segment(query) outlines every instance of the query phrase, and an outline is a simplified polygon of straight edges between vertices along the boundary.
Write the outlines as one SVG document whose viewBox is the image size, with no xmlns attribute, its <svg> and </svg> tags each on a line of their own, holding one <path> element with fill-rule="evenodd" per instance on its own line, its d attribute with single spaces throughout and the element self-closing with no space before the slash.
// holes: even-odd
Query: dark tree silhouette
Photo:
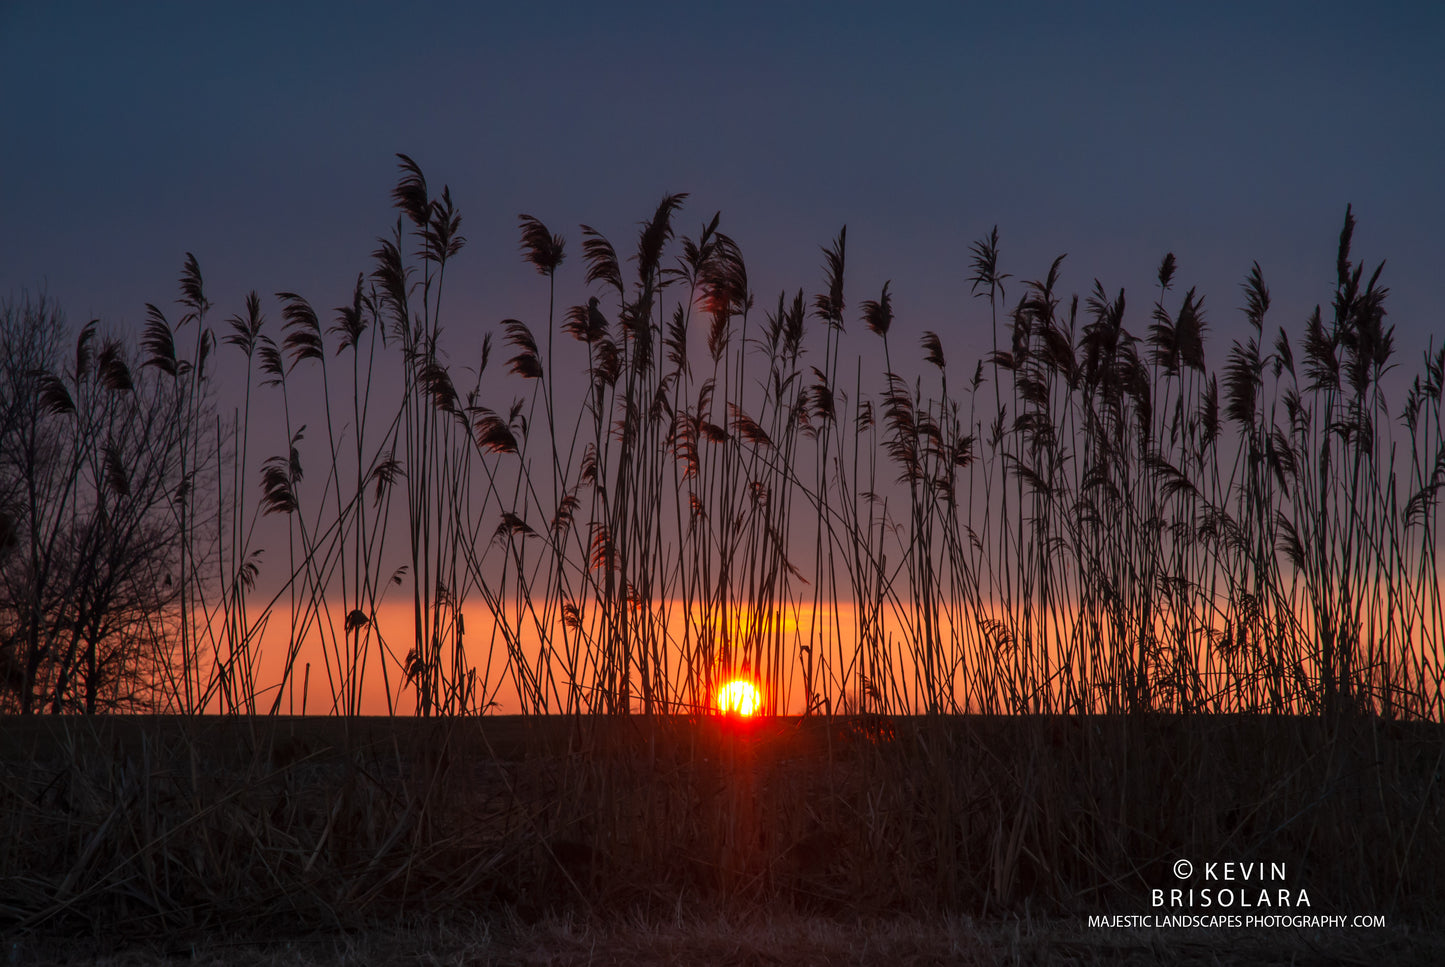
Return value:
<svg viewBox="0 0 1445 967">
<path fill-rule="evenodd" d="M 19 713 L 117 710 L 147 703 L 148 692 L 164 680 L 165 612 L 176 603 L 170 563 L 179 537 L 171 504 L 179 483 L 174 448 L 165 423 L 170 407 L 163 385 L 133 368 L 120 341 L 102 336 L 95 321 L 80 329 L 71 358 L 62 362 L 66 328 L 60 310 L 42 297 L 0 307 L 0 545 L 0 709 Z"/>
</svg>

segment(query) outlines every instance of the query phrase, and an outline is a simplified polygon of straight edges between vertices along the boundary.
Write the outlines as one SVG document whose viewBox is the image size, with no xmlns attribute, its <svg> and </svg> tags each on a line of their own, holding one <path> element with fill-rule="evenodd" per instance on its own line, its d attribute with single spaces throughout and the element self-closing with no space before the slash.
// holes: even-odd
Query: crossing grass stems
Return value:
<svg viewBox="0 0 1445 967">
<path fill-rule="evenodd" d="M 147 738 L 102 767 L 75 749 L 64 766 L 35 757 L 6 797 L 7 845 L 5 915 L 36 923 L 85 917 L 93 896 L 168 922 L 201 923 L 226 901 L 255 913 L 333 921 L 418 897 L 443 907 L 487 896 L 525 905 L 560 893 L 583 905 L 705 893 L 733 903 L 783 895 L 821 907 L 1009 909 L 1033 896 L 1067 909 L 1144 882 L 1169 855 L 1230 847 L 1337 851 L 1366 872 L 1338 889 L 1381 904 L 1439 895 L 1442 610 L 1436 551 L 1445 460 L 1445 347 L 1430 345 L 1412 382 L 1400 377 L 1380 272 L 1354 259 L 1352 210 L 1344 216 L 1333 296 L 1294 336 L 1274 323 L 1260 265 L 1243 281 L 1244 332 L 1211 367 L 1205 295 L 1176 286 L 1177 260 L 1162 258 L 1145 329 L 1134 332 L 1123 291 L 1066 295 L 1062 256 L 1030 282 L 1005 274 L 998 230 L 973 244 L 955 325 L 992 324 L 992 350 L 971 365 L 949 356 L 946 330 L 900 346 L 889 283 L 850 310 L 846 229 L 824 251 L 821 290 L 785 292 L 758 309 L 741 250 L 714 215 L 682 235 L 686 195 L 664 196 L 624 258 L 601 231 L 582 225 L 580 255 L 533 216 L 519 217 L 521 255 L 544 282 L 545 317 L 506 320 L 479 342 L 446 328 L 445 280 L 465 242 L 457 206 L 402 155 L 396 221 L 330 323 L 299 293 L 279 292 L 279 333 L 254 292 L 216 337 L 198 260 L 185 259 L 178 322 L 151 306 L 129 386 L 112 380 L 87 394 L 162 393 L 167 424 L 146 436 L 165 451 L 171 496 L 146 510 L 167 526 L 177 591 L 158 608 L 151 711 L 242 715 L 255 752 L 223 777 L 207 772 L 203 740 Z M 759 682 L 765 709 L 823 722 L 811 766 L 685 729 L 737 675 Z M 358 738 L 288 752 L 280 713 L 361 713 L 365 683 L 380 678 L 389 711 L 439 720 L 424 749 L 383 754 Z M 511 711 L 569 720 L 565 750 L 486 762 L 486 794 L 467 793 L 453 737 L 503 701 Z M 245 359 L 239 405 L 223 418 L 214 353 Z M 641 753 L 597 723 L 638 713 L 651 721 Z M 411 619 L 401 642 L 377 618 L 388 595 L 407 597 Z M 282 439 L 259 438 L 255 393 L 280 402 Z M 284 523 L 285 554 L 258 545 L 263 517 Z M 578 261 L 583 297 L 558 308 Z M 262 639 L 285 641 L 282 661 L 262 662 Z M 93 379 L 79 370 L 44 375 L 62 387 Z M 34 842 L 60 843 L 50 861 L 31 854 Z M 93 742 L 75 725 L 63 742 Z M 39 781 L 65 775 L 63 795 Z"/>
</svg>

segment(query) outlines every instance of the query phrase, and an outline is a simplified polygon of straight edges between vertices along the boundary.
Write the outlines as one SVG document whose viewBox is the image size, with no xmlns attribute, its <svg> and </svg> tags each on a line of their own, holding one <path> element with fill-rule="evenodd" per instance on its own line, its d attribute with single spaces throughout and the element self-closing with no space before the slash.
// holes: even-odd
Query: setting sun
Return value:
<svg viewBox="0 0 1445 967">
<path fill-rule="evenodd" d="M 747 716 L 755 714 L 761 705 L 760 695 L 754 685 L 745 680 L 740 679 L 729 682 L 719 690 L 717 702 L 719 711 L 725 714 L 734 713 Z"/>
</svg>

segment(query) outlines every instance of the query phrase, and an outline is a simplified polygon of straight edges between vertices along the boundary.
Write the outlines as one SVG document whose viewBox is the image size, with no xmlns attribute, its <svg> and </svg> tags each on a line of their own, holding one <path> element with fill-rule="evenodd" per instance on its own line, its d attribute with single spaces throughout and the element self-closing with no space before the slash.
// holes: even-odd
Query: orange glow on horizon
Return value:
<svg viewBox="0 0 1445 967">
<path fill-rule="evenodd" d="M 747 680 L 737 679 L 722 686 L 718 693 L 717 703 L 719 711 L 725 714 L 737 714 L 743 716 L 750 716 L 756 713 L 761 705 L 761 698 L 755 686 Z"/>
</svg>

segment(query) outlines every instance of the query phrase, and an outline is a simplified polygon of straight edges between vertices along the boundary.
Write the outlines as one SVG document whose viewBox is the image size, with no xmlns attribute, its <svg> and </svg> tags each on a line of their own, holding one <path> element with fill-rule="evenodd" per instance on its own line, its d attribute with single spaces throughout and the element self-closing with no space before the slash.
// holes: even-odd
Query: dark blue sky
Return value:
<svg viewBox="0 0 1445 967">
<path fill-rule="evenodd" d="M 1238 326 L 1239 281 L 1258 258 L 1277 299 L 1272 321 L 1296 330 L 1309 306 L 1329 299 L 1336 236 L 1347 201 L 1356 205 L 1358 255 L 1388 262 L 1392 317 L 1410 370 L 1430 333 L 1445 330 L 1432 290 L 1444 260 L 1445 17 L 1434 4 L 1144 4 L 935 4 L 898 14 L 872 2 L 773 5 L 483 4 L 480 10 L 394 4 L 275 5 L 145 4 L 143 9 L 27 2 L 0 5 L 0 296 L 46 288 L 76 321 L 139 322 L 145 301 L 171 302 L 184 251 L 196 253 L 223 319 L 248 291 L 298 290 L 320 306 L 338 305 L 391 220 L 396 151 L 414 156 L 436 188 L 449 182 L 470 241 L 451 277 L 454 328 L 537 314 L 539 280 L 517 257 L 516 214 L 532 212 L 571 242 L 563 303 L 582 299 L 578 222 L 593 224 L 630 250 L 635 226 L 669 190 L 693 193 L 678 225 L 691 234 L 717 209 L 746 254 L 760 306 L 772 305 L 780 288 L 821 287 L 819 246 L 849 224 L 849 302 L 855 306 L 892 278 L 900 331 L 939 330 L 968 362 L 987 345 L 982 306 L 967 299 L 968 243 L 999 224 L 1005 270 L 1034 279 L 1063 251 L 1067 291 L 1130 286 L 1134 331 L 1145 330 L 1154 268 L 1166 250 L 1179 255 L 1181 287 L 1198 283 L 1207 296 L 1215 365 Z"/>
</svg>

